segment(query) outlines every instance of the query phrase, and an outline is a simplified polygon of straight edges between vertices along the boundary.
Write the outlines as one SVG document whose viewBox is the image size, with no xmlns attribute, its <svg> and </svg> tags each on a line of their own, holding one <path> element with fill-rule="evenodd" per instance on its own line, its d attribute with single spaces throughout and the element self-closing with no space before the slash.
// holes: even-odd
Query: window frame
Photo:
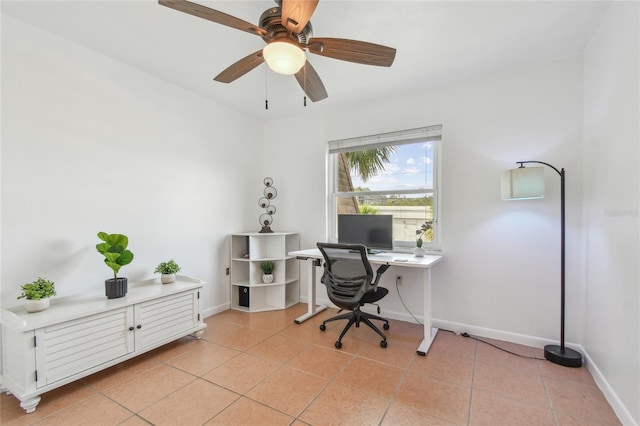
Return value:
<svg viewBox="0 0 640 426">
<path fill-rule="evenodd" d="M 436 125 L 413 129 L 354 138 L 329 141 L 327 145 L 327 221 L 328 241 L 337 242 L 337 201 L 339 197 L 370 195 L 394 195 L 431 194 L 433 198 L 433 242 L 424 242 L 423 247 L 426 251 L 441 251 L 442 242 L 440 209 L 441 201 L 442 125 Z M 433 188 L 421 187 L 413 189 L 366 191 L 338 192 L 338 175 L 337 154 L 341 152 L 370 149 L 405 144 L 433 142 Z M 415 242 L 394 240 L 394 252 L 412 252 L 415 247 Z"/>
</svg>

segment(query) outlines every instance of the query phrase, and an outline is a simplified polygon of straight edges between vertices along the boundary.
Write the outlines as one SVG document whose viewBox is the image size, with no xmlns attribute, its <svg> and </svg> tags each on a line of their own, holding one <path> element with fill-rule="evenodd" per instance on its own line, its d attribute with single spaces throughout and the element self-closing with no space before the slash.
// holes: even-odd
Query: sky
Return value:
<svg viewBox="0 0 640 426">
<path fill-rule="evenodd" d="M 386 165 L 383 173 L 364 182 L 357 175 L 352 175 L 352 180 L 354 188 L 360 187 L 367 188 L 372 191 L 379 191 L 409 189 L 419 187 L 425 187 L 430 188 L 433 183 L 433 159 L 434 151 L 432 142 L 422 142 L 418 143 L 397 146 L 395 152 L 390 159 L 390 163 Z"/>
</svg>

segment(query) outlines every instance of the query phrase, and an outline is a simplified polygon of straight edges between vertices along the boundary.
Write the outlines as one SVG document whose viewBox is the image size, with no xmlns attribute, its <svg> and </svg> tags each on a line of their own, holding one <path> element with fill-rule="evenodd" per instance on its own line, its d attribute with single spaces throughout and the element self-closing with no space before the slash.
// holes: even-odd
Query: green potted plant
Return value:
<svg viewBox="0 0 640 426">
<path fill-rule="evenodd" d="M 274 278 L 273 276 L 273 272 L 275 265 L 273 261 L 264 261 L 260 263 L 260 267 L 263 273 L 262 277 L 263 283 L 267 284 L 272 283 Z"/>
<path fill-rule="evenodd" d="M 433 220 L 428 220 L 423 223 L 420 228 L 416 230 L 417 239 L 416 240 L 416 247 L 414 250 L 414 256 L 419 257 L 423 257 L 426 251 L 422 247 L 423 243 L 423 239 L 430 230 L 432 230 L 433 224 Z"/>
<path fill-rule="evenodd" d="M 162 274 L 161 277 L 161 282 L 164 284 L 168 284 L 174 282 L 176 278 L 176 273 L 180 271 L 181 267 L 172 259 L 167 262 L 161 262 L 155 269 L 154 273 L 158 273 Z"/>
<path fill-rule="evenodd" d="M 19 299 L 26 299 L 24 305 L 27 312 L 31 313 L 41 311 L 48 308 L 50 305 L 50 297 L 56 295 L 55 282 L 39 277 L 37 280 L 30 283 L 27 283 L 21 286 L 22 294 L 16 298 Z"/>
<path fill-rule="evenodd" d="M 105 290 L 107 298 L 112 299 L 122 297 L 126 295 L 128 282 L 126 277 L 118 277 L 117 275 L 121 267 L 131 263 L 134 257 L 133 253 L 127 249 L 128 243 L 128 237 L 122 234 L 109 234 L 102 232 L 98 232 L 98 238 L 103 242 L 96 245 L 96 250 L 105 257 L 104 261 L 107 266 L 113 270 L 114 277 L 105 281 Z"/>
</svg>

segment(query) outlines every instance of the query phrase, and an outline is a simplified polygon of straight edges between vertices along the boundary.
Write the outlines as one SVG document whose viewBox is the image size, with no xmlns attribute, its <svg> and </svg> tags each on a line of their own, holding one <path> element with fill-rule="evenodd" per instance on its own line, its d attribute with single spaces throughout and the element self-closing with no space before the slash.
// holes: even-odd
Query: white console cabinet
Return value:
<svg viewBox="0 0 640 426">
<path fill-rule="evenodd" d="M 33 412 L 40 400 L 41 394 L 136 356 L 181 337 L 191 334 L 200 339 L 206 326 L 201 315 L 200 293 L 204 283 L 199 280 L 179 275 L 175 283 L 161 285 L 159 278 L 130 283 L 127 296 L 115 299 L 107 299 L 104 293 L 98 294 L 51 298 L 51 305 L 47 310 L 35 313 L 27 313 L 22 306 L 2 310 L 2 388 L 16 396 L 27 413 Z"/>
<path fill-rule="evenodd" d="M 300 285 L 299 280 L 299 262 L 287 253 L 299 249 L 299 234 L 287 232 L 276 232 L 272 233 L 244 233 L 231 235 L 231 308 L 249 312 L 285 309 L 299 302 Z M 260 265 L 264 261 L 273 261 L 275 266 L 273 282 L 268 284 L 263 283 Z"/>
</svg>

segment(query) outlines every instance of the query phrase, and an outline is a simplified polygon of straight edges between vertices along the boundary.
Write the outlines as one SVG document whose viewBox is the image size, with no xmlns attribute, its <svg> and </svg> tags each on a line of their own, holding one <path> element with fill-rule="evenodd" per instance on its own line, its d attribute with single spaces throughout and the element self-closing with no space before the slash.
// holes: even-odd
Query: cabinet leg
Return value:
<svg viewBox="0 0 640 426">
<path fill-rule="evenodd" d="M 27 414 L 32 413 L 34 412 L 41 399 L 40 395 L 26 400 L 20 402 L 20 406 L 25 410 Z"/>
<path fill-rule="evenodd" d="M 194 333 L 193 334 L 194 337 L 198 340 L 200 340 L 202 337 L 204 333 L 204 330 L 201 330 Z"/>
</svg>

